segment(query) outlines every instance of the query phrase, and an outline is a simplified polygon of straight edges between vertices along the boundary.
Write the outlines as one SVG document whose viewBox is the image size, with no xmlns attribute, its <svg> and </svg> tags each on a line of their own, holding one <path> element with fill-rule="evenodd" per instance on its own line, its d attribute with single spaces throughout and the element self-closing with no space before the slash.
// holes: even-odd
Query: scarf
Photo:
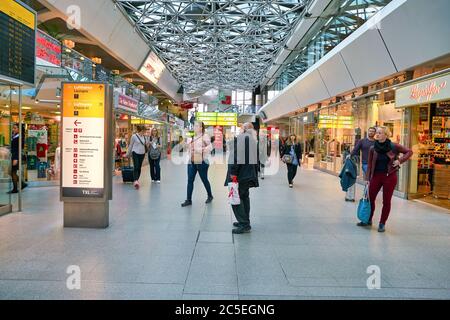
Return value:
<svg viewBox="0 0 450 320">
<path fill-rule="evenodd" d="M 375 141 L 374 148 L 377 153 L 381 154 L 385 154 L 392 150 L 391 142 L 389 139 L 385 139 L 387 140 L 383 143 L 381 143 L 377 140 Z"/>
</svg>

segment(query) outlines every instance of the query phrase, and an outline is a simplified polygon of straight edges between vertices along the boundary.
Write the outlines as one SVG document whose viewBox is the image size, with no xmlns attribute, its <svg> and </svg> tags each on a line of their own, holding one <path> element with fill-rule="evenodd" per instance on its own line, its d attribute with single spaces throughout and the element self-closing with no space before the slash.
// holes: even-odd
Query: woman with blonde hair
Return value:
<svg viewBox="0 0 450 320">
<path fill-rule="evenodd" d="M 384 232 L 386 223 L 390 213 L 392 196 L 398 181 L 397 172 L 402 164 L 412 157 L 413 151 L 399 144 L 393 142 L 387 138 L 391 136 L 388 127 L 377 127 L 374 146 L 369 151 L 368 167 L 366 177 L 369 184 L 369 195 L 371 207 L 371 215 L 368 223 L 359 222 L 357 226 L 371 226 L 375 208 L 375 201 L 379 192 L 383 187 L 383 208 L 378 230 L 380 232 Z M 403 156 L 399 157 L 400 153 Z"/>
<path fill-rule="evenodd" d="M 291 134 L 288 140 L 287 139 L 286 145 L 283 151 L 282 161 L 286 163 L 288 171 L 288 179 L 289 187 L 293 189 L 293 181 L 297 173 L 297 168 L 301 165 L 302 153 L 302 149 L 301 144 L 297 142 L 297 137 L 295 134 Z"/>
<path fill-rule="evenodd" d="M 151 178 L 152 182 L 160 183 L 160 174 L 161 170 L 160 167 L 161 151 L 161 147 L 162 147 L 158 129 L 154 127 L 151 131 L 151 134 L 149 138 L 149 148 L 148 157 L 150 166 L 150 170 Z"/>
</svg>

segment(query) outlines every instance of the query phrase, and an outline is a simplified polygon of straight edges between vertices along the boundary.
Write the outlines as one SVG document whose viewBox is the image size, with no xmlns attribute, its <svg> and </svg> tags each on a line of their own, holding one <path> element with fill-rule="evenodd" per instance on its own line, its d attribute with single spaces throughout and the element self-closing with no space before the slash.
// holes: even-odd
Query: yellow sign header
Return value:
<svg viewBox="0 0 450 320">
<path fill-rule="evenodd" d="M 97 118 L 104 118 L 105 102 L 105 85 L 101 84 L 97 84 L 63 83 L 63 117 Z"/>
<path fill-rule="evenodd" d="M 0 12 L 2 12 L 33 30 L 35 30 L 35 26 L 36 24 L 35 20 L 36 18 L 35 14 L 20 4 L 13 0 L 0 0 Z"/>
</svg>

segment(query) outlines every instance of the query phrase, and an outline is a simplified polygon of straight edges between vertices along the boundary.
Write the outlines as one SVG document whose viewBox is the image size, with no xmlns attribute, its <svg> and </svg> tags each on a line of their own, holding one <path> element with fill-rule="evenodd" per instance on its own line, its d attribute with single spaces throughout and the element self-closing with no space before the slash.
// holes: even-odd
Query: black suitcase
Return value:
<svg viewBox="0 0 450 320">
<path fill-rule="evenodd" d="M 124 166 L 121 168 L 123 181 L 124 183 L 129 182 L 134 182 L 134 168 L 131 166 Z"/>
</svg>

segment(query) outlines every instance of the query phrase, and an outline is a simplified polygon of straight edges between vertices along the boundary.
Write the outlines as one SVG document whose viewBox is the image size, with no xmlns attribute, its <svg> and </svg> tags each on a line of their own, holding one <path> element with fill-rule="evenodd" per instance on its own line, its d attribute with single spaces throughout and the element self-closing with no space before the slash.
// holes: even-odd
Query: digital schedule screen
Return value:
<svg viewBox="0 0 450 320">
<path fill-rule="evenodd" d="M 35 85 L 35 58 L 36 24 L 36 13 L 26 7 L 18 1 L 10 0 L 0 0 L 0 75 L 23 83 Z"/>
</svg>

